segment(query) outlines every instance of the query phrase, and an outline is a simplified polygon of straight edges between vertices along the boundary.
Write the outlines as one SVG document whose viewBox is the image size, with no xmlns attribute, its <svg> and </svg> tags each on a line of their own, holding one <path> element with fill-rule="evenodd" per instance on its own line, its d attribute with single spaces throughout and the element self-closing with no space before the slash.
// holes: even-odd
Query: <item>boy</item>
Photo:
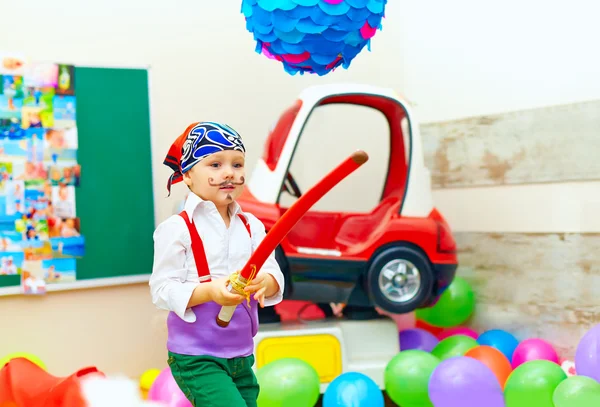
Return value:
<svg viewBox="0 0 600 407">
<path fill-rule="evenodd" d="M 182 212 L 170 217 L 159 225 L 154 234 L 155 250 L 153 270 L 150 282 L 153 303 L 158 307 L 170 311 L 168 318 L 168 363 L 179 387 L 194 406 L 221 407 L 256 406 L 259 388 L 256 378 L 252 370 L 254 345 L 253 340 L 258 328 L 257 306 L 273 306 L 282 300 L 284 279 L 273 253 L 245 289 L 251 300 L 249 308 L 245 296 L 227 291 L 228 277 L 242 268 L 265 235 L 264 225 L 254 216 L 242 211 L 235 199 L 241 194 L 245 181 L 245 148 L 238 133 L 228 126 L 212 122 L 201 122 L 190 125 L 171 147 L 164 163 L 174 171 L 169 179 L 167 187 L 169 192 L 172 184 L 183 181 L 190 190 Z M 237 305 L 229 326 L 224 328 L 217 326 L 216 318 L 222 306 Z"/>
</svg>

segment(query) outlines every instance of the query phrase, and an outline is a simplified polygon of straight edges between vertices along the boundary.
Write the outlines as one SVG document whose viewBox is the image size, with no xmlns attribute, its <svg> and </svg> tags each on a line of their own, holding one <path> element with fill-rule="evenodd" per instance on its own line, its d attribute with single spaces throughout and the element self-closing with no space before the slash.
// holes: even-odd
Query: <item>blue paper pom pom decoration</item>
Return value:
<svg viewBox="0 0 600 407">
<path fill-rule="evenodd" d="M 257 44 L 255 51 L 283 63 L 285 71 L 292 75 L 306 72 L 325 75 L 339 66 L 347 69 L 352 61 L 365 47 L 370 45 L 370 40 L 381 26 L 387 0 L 242 0 L 242 13 L 245 17 L 247 30 L 252 33 Z"/>
</svg>

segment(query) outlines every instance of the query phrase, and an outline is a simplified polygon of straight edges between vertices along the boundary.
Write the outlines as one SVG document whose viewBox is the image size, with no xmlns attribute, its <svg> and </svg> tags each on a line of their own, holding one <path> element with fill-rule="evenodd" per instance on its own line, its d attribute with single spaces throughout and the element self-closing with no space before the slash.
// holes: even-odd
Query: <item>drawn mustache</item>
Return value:
<svg viewBox="0 0 600 407">
<path fill-rule="evenodd" d="M 220 183 L 215 183 L 213 178 L 209 178 L 208 181 L 210 186 L 217 187 L 223 187 L 232 185 L 235 186 L 240 186 L 245 184 L 245 179 L 242 175 L 239 182 L 231 181 L 224 181 Z"/>
</svg>

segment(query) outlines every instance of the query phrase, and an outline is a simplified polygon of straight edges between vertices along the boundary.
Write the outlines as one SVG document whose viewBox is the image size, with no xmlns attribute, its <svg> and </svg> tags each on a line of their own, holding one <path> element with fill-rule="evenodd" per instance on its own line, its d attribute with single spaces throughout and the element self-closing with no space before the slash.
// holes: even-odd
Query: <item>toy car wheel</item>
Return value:
<svg viewBox="0 0 600 407">
<path fill-rule="evenodd" d="M 375 305 L 388 312 L 400 314 L 411 312 L 426 302 L 431 294 L 434 281 L 432 270 L 426 257 L 416 250 L 408 247 L 393 247 L 385 250 L 374 258 L 369 269 L 367 278 L 369 293 Z"/>
</svg>

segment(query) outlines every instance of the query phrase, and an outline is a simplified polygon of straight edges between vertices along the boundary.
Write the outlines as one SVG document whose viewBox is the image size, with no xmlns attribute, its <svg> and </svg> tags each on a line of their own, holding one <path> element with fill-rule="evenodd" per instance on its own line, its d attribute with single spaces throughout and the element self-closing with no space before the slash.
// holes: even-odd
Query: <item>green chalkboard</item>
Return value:
<svg viewBox="0 0 600 407">
<path fill-rule="evenodd" d="M 77 280 L 124 276 L 151 273 L 153 257 L 154 205 L 153 206 L 148 71 L 141 69 L 124 69 L 77 67 L 75 71 L 76 106 L 79 143 L 78 160 L 81 166 L 81 184 L 76 190 L 76 210 L 81 223 L 81 232 L 85 239 L 85 255 L 77 263 Z"/>
<path fill-rule="evenodd" d="M 76 189 L 76 210 L 80 223 L 80 231 L 85 240 L 85 255 L 77 261 L 76 277 L 78 281 L 145 274 L 151 273 L 153 255 L 154 205 L 153 207 L 148 71 L 143 69 L 127 69 L 75 67 L 76 122 L 78 133 L 77 161 L 81 166 L 81 183 Z M 0 287 L 19 286 L 20 275 L 0 276 Z"/>
</svg>

